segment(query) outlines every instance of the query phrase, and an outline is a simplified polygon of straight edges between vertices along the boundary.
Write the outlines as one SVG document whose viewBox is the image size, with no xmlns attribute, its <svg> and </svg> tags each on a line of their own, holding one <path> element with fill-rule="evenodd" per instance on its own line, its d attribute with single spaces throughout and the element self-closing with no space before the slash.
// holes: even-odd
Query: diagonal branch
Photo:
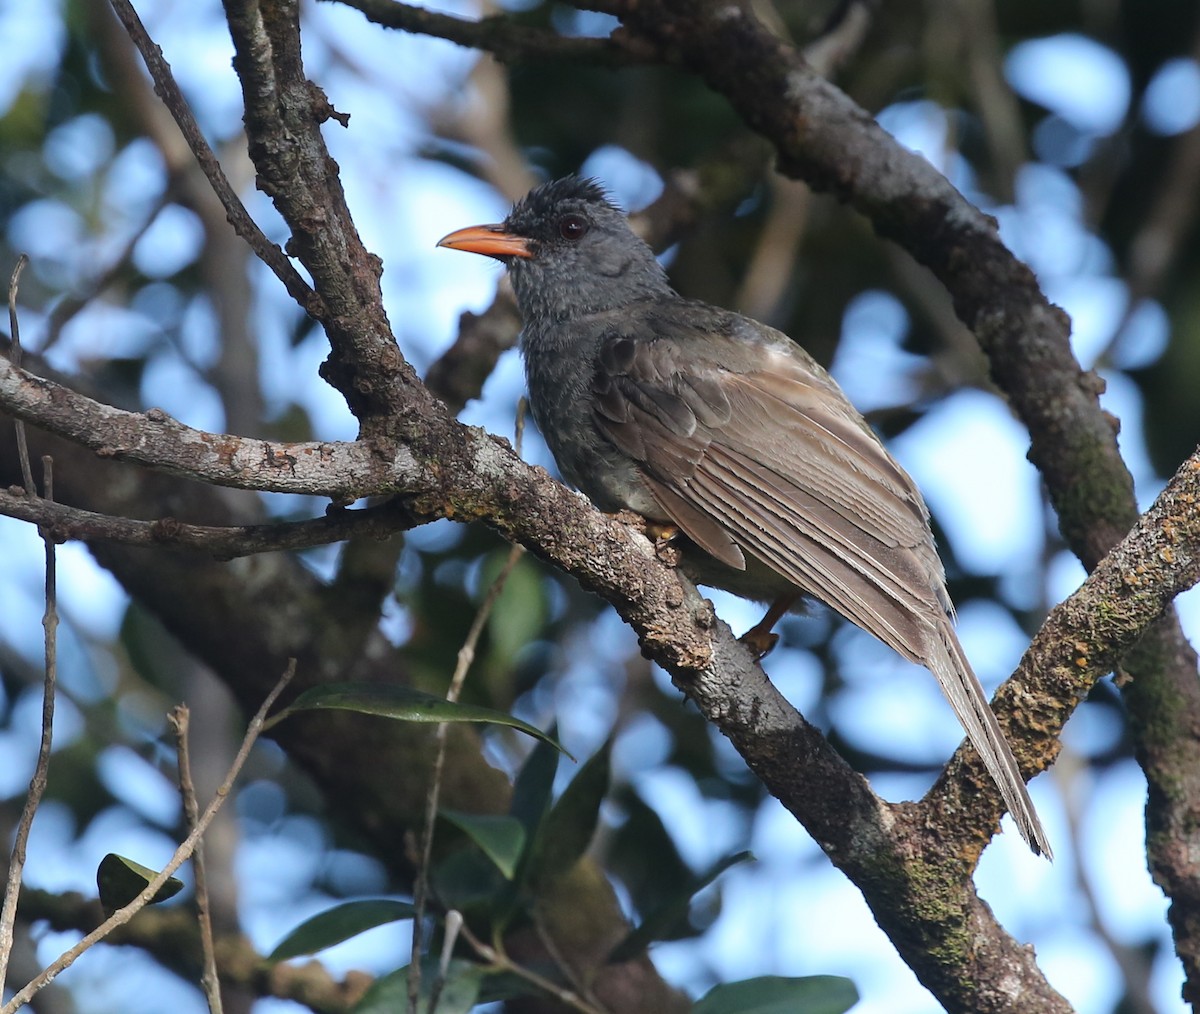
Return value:
<svg viewBox="0 0 1200 1014">
<path fill-rule="evenodd" d="M 328 312 L 321 316 L 332 351 L 322 368 L 322 377 L 345 396 L 366 437 L 393 437 L 400 420 L 413 411 L 435 411 L 436 404 L 398 350 L 383 306 L 379 283 L 382 261 L 365 247 L 352 220 L 337 170 L 320 130 L 331 117 L 344 121 L 321 90 L 305 77 L 301 55 L 298 0 L 282 0 L 269 4 L 248 4 L 225 0 L 225 10 L 235 49 L 234 67 L 242 86 L 249 153 L 257 172 L 257 184 L 271 199 L 292 232 L 286 249 L 307 268 Z"/>
<path fill-rule="evenodd" d="M 224 207 L 232 226 L 249 244 L 257 255 L 278 277 L 295 300 L 315 316 L 321 316 L 319 299 L 278 247 L 268 239 L 248 213 L 224 173 L 218 160 L 202 134 L 189 105 L 180 90 L 160 49 L 149 36 L 130 0 L 110 0 L 112 7 L 145 61 L 154 83 L 155 91 L 167 106 L 214 191 Z"/>
</svg>

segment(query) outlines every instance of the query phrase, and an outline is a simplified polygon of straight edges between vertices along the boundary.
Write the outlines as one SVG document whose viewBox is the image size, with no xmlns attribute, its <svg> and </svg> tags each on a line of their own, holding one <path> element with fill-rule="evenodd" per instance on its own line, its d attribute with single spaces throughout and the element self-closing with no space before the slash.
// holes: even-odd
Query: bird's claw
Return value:
<svg viewBox="0 0 1200 1014">
<path fill-rule="evenodd" d="M 753 652 L 757 660 L 761 661 L 772 651 L 778 642 L 780 636 L 769 629 L 762 629 L 762 624 L 759 624 L 742 634 L 739 640 Z"/>
</svg>

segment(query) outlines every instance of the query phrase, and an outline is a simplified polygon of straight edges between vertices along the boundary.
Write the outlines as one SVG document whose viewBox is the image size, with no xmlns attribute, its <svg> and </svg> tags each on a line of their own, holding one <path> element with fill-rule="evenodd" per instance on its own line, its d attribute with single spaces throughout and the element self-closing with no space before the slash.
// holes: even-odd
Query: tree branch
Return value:
<svg viewBox="0 0 1200 1014">
<path fill-rule="evenodd" d="M 603 66 L 617 66 L 647 62 L 654 55 L 633 42 L 617 36 L 605 39 L 567 37 L 554 32 L 517 23 L 511 15 L 493 15 L 473 20 L 436 12 L 393 0 L 337 0 L 342 4 L 360 11 L 368 20 L 384 27 L 441 38 L 464 47 L 492 53 L 501 62 L 508 63 L 526 59 L 580 61 Z"/>
<path fill-rule="evenodd" d="M 274 272 L 297 303 L 318 318 L 322 317 L 320 300 L 287 259 L 277 245 L 269 240 L 250 216 L 225 175 L 218 160 L 207 143 L 159 48 L 148 35 L 137 13 L 128 0 L 110 0 L 114 11 L 142 56 L 154 82 L 156 92 L 173 116 L 198 163 L 225 209 L 230 223 L 238 234 L 245 239 L 258 257 Z"/>
<path fill-rule="evenodd" d="M 321 124 L 338 115 L 322 91 L 305 77 L 300 53 L 299 3 L 285 0 L 270 4 L 245 4 L 226 0 L 225 9 L 235 49 L 234 67 L 242 86 L 249 154 L 256 167 L 258 186 L 270 197 L 292 232 L 286 249 L 307 268 L 328 312 L 321 315 L 332 350 L 322 369 L 322 377 L 345 396 L 366 437 L 392 437 L 401 421 L 412 411 L 433 411 L 436 405 L 399 352 L 383 307 L 379 283 L 382 267 L 379 258 L 365 248 L 351 218 L 337 169 L 321 134 Z"/>
<path fill-rule="evenodd" d="M 346 1014 L 362 996 L 373 979 L 363 972 L 350 972 L 339 982 L 319 962 L 311 961 L 301 965 L 268 962 L 242 937 L 223 936 L 214 941 L 218 970 L 223 983 L 252 990 L 257 996 L 297 1001 L 319 1014 Z M 165 967 L 189 981 L 196 981 L 202 972 L 203 958 L 198 926 L 185 907 L 144 908 L 135 919 L 114 930 L 103 942 L 110 945 L 139 947 Z M 73 931 L 88 933 L 103 923 L 105 916 L 97 900 L 74 892 L 60 894 L 34 889 L 23 893 L 18 914 L 26 923 L 43 922 L 56 932 Z"/>
<path fill-rule="evenodd" d="M 304 549 L 354 538 L 383 539 L 423 522 L 406 514 L 399 502 L 394 500 L 364 509 L 333 510 L 323 517 L 294 522 L 235 526 L 189 525 L 170 516 L 150 521 L 111 516 L 68 506 L 40 498 L 30 498 L 18 487 L 0 491 L 0 514 L 43 526 L 53 540 L 109 541 L 134 546 L 180 547 L 205 553 L 216 559 L 227 560 L 267 552 Z"/>
</svg>

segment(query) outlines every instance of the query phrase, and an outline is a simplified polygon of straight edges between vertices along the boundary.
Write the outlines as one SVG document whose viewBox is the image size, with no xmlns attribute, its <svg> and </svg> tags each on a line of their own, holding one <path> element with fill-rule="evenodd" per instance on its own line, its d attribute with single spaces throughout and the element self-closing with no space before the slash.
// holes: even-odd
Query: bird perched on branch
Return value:
<svg viewBox="0 0 1200 1014">
<path fill-rule="evenodd" d="M 652 252 L 594 180 L 569 177 L 538 186 L 516 205 L 503 223 L 459 229 L 438 245 L 496 257 L 509 271 L 524 325 L 521 339 L 532 413 L 563 475 L 604 511 L 630 510 L 683 533 L 696 549 L 684 552 L 682 567 L 694 581 L 772 604 L 764 620 L 743 637 L 761 652 L 772 643 L 771 626 L 805 594 L 819 600 L 935 676 L 1032 850 L 1050 856 L 1051 850 L 1011 751 L 953 629 L 949 598 L 922 496 L 828 374 L 789 337 L 748 317 L 676 294 Z"/>
</svg>

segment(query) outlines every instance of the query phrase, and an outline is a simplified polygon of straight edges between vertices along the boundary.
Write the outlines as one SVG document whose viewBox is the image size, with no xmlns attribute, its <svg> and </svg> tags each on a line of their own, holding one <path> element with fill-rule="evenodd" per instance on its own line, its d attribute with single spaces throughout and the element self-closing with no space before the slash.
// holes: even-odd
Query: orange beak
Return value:
<svg viewBox="0 0 1200 1014">
<path fill-rule="evenodd" d="M 504 231 L 504 225 L 495 224 L 463 228 L 448 234 L 439 241 L 437 246 L 481 254 L 500 259 L 514 257 L 529 258 L 533 256 L 527 238 Z"/>
</svg>

